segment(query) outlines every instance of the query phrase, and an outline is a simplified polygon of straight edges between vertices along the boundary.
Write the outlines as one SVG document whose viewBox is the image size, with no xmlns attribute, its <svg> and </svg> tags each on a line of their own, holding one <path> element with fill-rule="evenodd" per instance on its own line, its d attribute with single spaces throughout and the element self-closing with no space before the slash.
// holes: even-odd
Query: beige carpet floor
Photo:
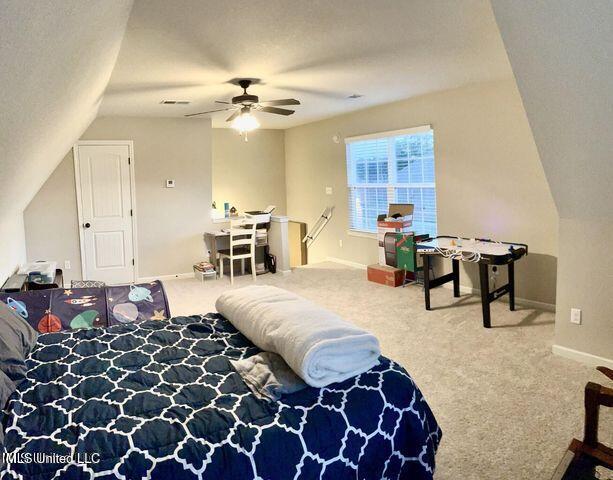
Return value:
<svg viewBox="0 0 613 480">
<path fill-rule="evenodd" d="M 467 294 L 455 300 L 450 290 L 441 287 L 433 291 L 432 304 L 436 309 L 427 313 L 423 306 L 423 293 L 419 285 L 396 289 L 367 282 L 365 271 L 330 263 L 298 268 L 288 275 L 270 274 L 258 277 L 257 283 L 275 285 L 287 289 L 312 300 L 376 334 L 380 340 L 384 354 L 403 365 L 412 376 L 426 397 L 443 431 L 443 439 L 437 455 L 436 480 L 501 479 L 549 479 L 573 436 L 581 439 L 583 420 L 583 388 L 588 380 L 603 382 L 605 378 L 594 369 L 552 354 L 554 313 L 519 307 L 515 312 L 508 311 L 508 304 L 498 301 L 492 304 L 492 329 L 483 329 L 479 298 Z M 165 282 L 172 315 L 186 315 L 214 311 L 214 301 L 220 293 L 231 286 L 228 277 L 220 280 L 208 280 L 204 284 L 192 278 Z M 613 442 L 613 415 L 604 411 L 600 418 L 604 428 L 601 440 Z M 251 277 L 236 277 L 233 288 L 251 284 Z"/>
</svg>

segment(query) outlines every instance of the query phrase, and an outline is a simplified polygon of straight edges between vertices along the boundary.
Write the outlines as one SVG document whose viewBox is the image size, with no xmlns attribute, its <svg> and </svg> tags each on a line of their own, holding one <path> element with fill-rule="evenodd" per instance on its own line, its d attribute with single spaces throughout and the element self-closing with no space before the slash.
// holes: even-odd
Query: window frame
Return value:
<svg viewBox="0 0 613 480">
<path fill-rule="evenodd" d="M 354 207 L 351 203 L 352 191 L 358 188 L 386 188 L 388 204 L 396 202 L 396 189 L 403 188 L 407 189 L 414 188 L 419 189 L 422 193 L 422 206 L 423 204 L 423 189 L 430 188 L 434 190 L 435 202 L 436 228 L 438 232 L 438 221 L 436 195 L 436 174 L 433 182 L 402 183 L 397 181 L 397 161 L 394 142 L 389 140 L 393 138 L 431 132 L 435 134 L 430 124 L 421 126 L 397 130 L 350 137 L 345 137 L 346 151 L 346 159 L 347 197 L 349 214 L 348 219 L 348 234 L 356 236 L 375 237 L 377 232 L 369 229 L 352 227 Z M 387 165 L 388 183 L 357 183 L 355 177 L 356 173 L 355 168 L 351 168 L 351 155 L 350 150 L 351 144 L 364 141 L 387 139 Z M 436 157 L 433 150 L 432 157 L 436 166 Z M 422 161 L 422 180 L 424 176 L 424 165 Z"/>
</svg>

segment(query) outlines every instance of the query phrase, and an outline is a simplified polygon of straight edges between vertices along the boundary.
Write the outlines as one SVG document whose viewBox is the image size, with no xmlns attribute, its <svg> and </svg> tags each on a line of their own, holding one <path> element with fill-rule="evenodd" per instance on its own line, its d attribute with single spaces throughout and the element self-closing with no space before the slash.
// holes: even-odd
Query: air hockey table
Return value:
<svg viewBox="0 0 613 480">
<path fill-rule="evenodd" d="M 499 242 L 487 239 L 472 239 L 449 236 L 437 236 L 416 243 L 417 252 L 422 256 L 423 262 L 425 305 L 426 310 L 431 310 L 430 295 L 431 289 L 449 282 L 453 282 L 453 297 L 460 297 L 459 270 L 459 261 L 479 264 L 479 270 L 483 323 L 484 328 L 491 328 L 490 307 L 491 303 L 505 294 L 509 294 L 509 306 L 511 311 L 515 310 L 515 286 L 514 263 L 528 253 L 528 245 L 520 243 Z M 507 264 L 508 274 L 508 283 L 490 292 L 489 287 L 489 266 L 501 266 Z M 451 273 L 431 279 L 429 274 L 431 266 L 431 259 L 434 255 L 451 259 L 452 267 Z"/>
</svg>

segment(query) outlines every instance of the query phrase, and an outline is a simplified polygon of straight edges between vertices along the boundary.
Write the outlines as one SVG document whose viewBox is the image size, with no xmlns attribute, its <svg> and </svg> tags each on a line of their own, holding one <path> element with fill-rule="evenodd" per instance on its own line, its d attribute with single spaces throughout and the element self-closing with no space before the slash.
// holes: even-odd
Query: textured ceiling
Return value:
<svg viewBox="0 0 613 480">
<path fill-rule="evenodd" d="M 176 116 L 216 108 L 215 99 L 227 100 L 241 90 L 226 82 L 235 77 L 258 77 L 264 82 L 249 91 L 265 99 L 295 97 L 303 103 L 291 118 L 259 113 L 263 127 L 285 128 L 341 113 L 425 93 L 513 75 L 489 3 L 485 0 L 308 0 L 240 0 L 136 0 L 117 62 L 101 106 L 100 115 Z M 226 112 L 212 115 L 214 127 L 226 126 Z M 161 100 L 190 100 L 191 106 L 159 105 Z M 362 94 L 362 98 L 352 100 L 345 98 L 353 93 Z"/>
<path fill-rule="evenodd" d="M 0 176 L 2 183 L 0 190 L 0 220 L 12 212 L 21 212 L 95 116 L 118 54 L 131 6 L 131 0 L 64 0 L 60 2 L 48 0 L 2 0 L 0 4 L 0 157 Z"/>
</svg>

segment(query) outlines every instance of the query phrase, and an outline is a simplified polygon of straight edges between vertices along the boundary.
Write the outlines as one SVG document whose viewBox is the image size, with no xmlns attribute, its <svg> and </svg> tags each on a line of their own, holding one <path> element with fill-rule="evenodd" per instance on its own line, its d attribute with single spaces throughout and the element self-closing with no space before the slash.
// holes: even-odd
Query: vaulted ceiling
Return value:
<svg viewBox="0 0 613 480">
<path fill-rule="evenodd" d="M 76 0 L 48 1 L 2 0 L 0 8 L 0 172 L 2 183 L 0 190 L 0 210 L 3 215 L 22 211 L 72 145 L 95 117 L 118 54 L 132 4 L 131 0 Z"/>
<path fill-rule="evenodd" d="M 101 115 L 175 116 L 218 108 L 214 100 L 228 100 L 241 90 L 227 82 L 236 77 L 256 77 L 263 81 L 249 91 L 265 99 L 296 97 L 303 103 L 290 118 L 260 113 L 263 127 L 284 128 L 345 112 L 425 93 L 513 75 L 488 0 L 255 0 L 142 0 L 137 0 L 132 11 L 119 57 L 99 111 Z M 212 114 L 214 128 L 226 126 L 227 112 Z M 184 100 L 192 102 L 189 106 L 161 105 L 161 100 Z M 357 99 L 347 99 L 352 94 L 365 95 Z"/>
</svg>

